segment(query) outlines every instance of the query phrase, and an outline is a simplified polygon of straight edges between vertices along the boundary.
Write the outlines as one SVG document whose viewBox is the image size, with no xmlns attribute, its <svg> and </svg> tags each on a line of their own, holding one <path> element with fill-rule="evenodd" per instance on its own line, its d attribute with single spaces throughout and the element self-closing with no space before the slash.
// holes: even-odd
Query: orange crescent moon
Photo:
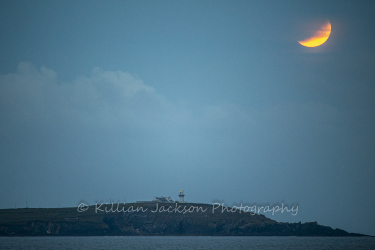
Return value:
<svg viewBox="0 0 375 250">
<path fill-rule="evenodd" d="M 316 47 L 321 45 L 327 41 L 330 35 L 331 31 L 331 25 L 329 21 L 327 21 L 319 30 L 315 32 L 313 36 L 309 38 L 302 41 L 298 41 L 300 44 L 306 47 Z"/>
</svg>

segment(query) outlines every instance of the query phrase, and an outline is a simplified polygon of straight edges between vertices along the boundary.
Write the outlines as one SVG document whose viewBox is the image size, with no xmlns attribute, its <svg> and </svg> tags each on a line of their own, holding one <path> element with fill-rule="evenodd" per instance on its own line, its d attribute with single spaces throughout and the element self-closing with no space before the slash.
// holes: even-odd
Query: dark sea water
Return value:
<svg viewBox="0 0 375 250">
<path fill-rule="evenodd" d="M 221 237 L 199 236 L 182 237 L 170 236 L 163 236 L 159 237 L 155 236 L 112 236 L 108 237 L 0 237 L 0 249 L 304 249 L 375 249 L 375 238 L 365 237 Z"/>
</svg>

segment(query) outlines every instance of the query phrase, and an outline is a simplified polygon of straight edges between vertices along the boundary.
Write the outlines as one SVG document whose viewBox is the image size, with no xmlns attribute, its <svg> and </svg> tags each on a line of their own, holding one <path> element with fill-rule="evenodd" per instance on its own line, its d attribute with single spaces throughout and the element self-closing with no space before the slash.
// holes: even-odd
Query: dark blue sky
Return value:
<svg viewBox="0 0 375 250">
<path fill-rule="evenodd" d="M 150 200 L 156 195 L 172 196 L 176 200 L 179 189 L 184 189 L 188 201 L 209 203 L 218 199 L 229 205 L 242 202 L 261 205 L 282 203 L 299 206 L 299 215 L 267 216 L 282 221 L 312 221 L 350 231 L 374 235 L 375 177 L 375 76 L 374 21 L 375 3 L 371 1 L 341 1 L 77 1 L 1 1 L 0 9 L 0 208 L 23 207 L 27 199 L 29 207 L 75 206 L 82 200 L 92 204 L 96 202 Z M 316 48 L 305 48 L 297 42 L 311 35 L 327 19 L 331 22 L 332 32 L 326 43 Z"/>
</svg>

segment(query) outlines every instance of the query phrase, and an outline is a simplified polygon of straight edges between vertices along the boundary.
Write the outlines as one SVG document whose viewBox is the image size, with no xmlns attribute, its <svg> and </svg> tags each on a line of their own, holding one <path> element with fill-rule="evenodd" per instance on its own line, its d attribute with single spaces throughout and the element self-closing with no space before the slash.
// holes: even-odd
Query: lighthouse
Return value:
<svg viewBox="0 0 375 250">
<path fill-rule="evenodd" d="M 185 202 L 184 199 L 184 195 L 185 197 L 183 190 L 180 190 L 178 197 L 179 195 L 179 201 L 180 203 L 184 203 Z"/>
</svg>

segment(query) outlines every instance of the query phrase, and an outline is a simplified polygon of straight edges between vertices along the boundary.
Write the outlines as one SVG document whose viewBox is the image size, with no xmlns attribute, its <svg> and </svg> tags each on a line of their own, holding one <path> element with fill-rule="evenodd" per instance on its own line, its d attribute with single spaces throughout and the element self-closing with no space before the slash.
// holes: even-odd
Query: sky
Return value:
<svg viewBox="0 0 375 250">
<path fill-rule="evenodd" d="M 0 2 L 0 208 L 45 207 L 73 207 L 82 202 L 92 205 L 103 202 L 131 202 L 151 199 L 155 196 L 170 196 L 177 201 L 180 188 L 185 191 L 185 201 L 205 203 L 221 202 L 229 206 L 238 204 L 298 206 L 298 214 L 265 214 L 268 218 L 290 222 L 305 222 L 316 221 L 320 224 L 353 232 L 374 235 L 375 179 L 375 34 L 375 1 L 145 1 L 15 1 Z M 297 43 L 312 35 L 328 19 L 333 29 L 328 40 L 320 47 L 308 48 Z"/>
</svg>

